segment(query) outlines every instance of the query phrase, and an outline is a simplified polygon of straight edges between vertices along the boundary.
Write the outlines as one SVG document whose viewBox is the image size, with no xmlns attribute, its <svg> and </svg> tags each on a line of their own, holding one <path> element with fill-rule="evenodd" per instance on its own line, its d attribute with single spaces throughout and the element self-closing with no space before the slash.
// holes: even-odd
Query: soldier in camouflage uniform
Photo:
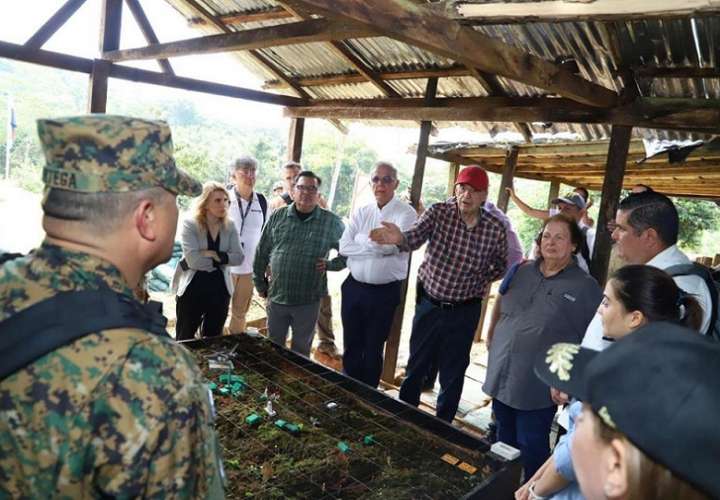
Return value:
<svg viewBox="0 0 720 500">
<path fill-rule="evenodd" d="M 189 352 L 170 338 L 150 334 L 143 330 L 129 328 L 99 331 L 59 348 L 0 381 L 0 498 L 75 498 L 98 497 L 199 498 L 222 497 L 221 471 L 208 391 Z M 175 167 L 170 131 L 165 123 L 105 115 L 38 121 L 39 136 L 48 163 L 43 170 L 45 189 L 43 200 L 45 241 L 28 256 L 9 261 L 0 268 L 0 321 L 62 291 L 95 290 L 104 287 L 129 296 L 146 271 L 170 258 L 178 214 L 175 196 L 200 194 L 200 184 Z"/>
</svg>

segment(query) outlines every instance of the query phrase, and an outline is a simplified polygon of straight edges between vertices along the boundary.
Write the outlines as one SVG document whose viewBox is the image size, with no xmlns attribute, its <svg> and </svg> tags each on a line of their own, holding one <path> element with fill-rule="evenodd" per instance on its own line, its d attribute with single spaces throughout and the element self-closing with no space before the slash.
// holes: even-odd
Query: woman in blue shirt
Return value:
<svg viewBox="0 0 720 500">
<path fill-rule="evenodd" d="M 604 337 L 620 340 L 641 326 L 656 321 L 671 321 L 699 331 L 702 321 L 702 310 L 697 300 L 691 296 L 684 293 L 667 273 L 654 267 L 641 265 L 630 265 L 620 269 L 613 274 L 605 286 L 604 296 L 598 311 L 601 317 Z M 576 480 L 570 454 L 570 446 L 575 428 L 575 420 L 582 410 L 582 403 L 574 399 L 569 407 L 570 423 L 568 433 L 561 438 L 550 457 L 526 483 L 515 492 L 515 500 L 537 500 L 542 499 L 565 500 L 578 500 L 583 498 Z"/>
</svg>

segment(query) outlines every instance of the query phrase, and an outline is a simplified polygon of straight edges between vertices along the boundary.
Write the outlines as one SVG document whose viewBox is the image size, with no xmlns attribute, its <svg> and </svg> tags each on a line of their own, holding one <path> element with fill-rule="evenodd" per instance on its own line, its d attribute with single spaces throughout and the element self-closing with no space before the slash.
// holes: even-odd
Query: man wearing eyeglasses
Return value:
<svg viewBox="0 0 720 500">
<path fill-rule="evenodd" d="M 373 229 L 381 227 L 381 222 L 392 222 L 403 231 L 409 230 L 417 219 L 417 214 L 413 208 L 396 197 L 395 192 L 398 186 L 397 171 L 389 162 L 377 162 L 371 177 L 371 186 L 376 202 L 359 208 L 353 215 L 340 241 L 340 254 L 346 257 L 350 273 L 342 286 L 343 358 L 343 367 L 346 374 L 373 387 L 378 387 L 383 365 L 383 348 L 391 327 L 395 310 L 400 301 L 401 283 L 408 275 L 409 251 L 400 251 L 396 245 L 380 245 L 370 240 L 369 235 Z"/>
<path fill-rule="evenodd" d="M 438 203 L 426 210 L 413 227 L 407 231 L 390 222 L 382 222 L 383 227 L 370 232 L 370 239 L 379 244 L 395 244 L 402 250 L 415 250 L 427 242 L 424 259 L 418 273 L 418 293 L 410 343 L 410 356 L 407 367 L 407 376 L 401 387 L 400 398 L 410 404 L 418 406 L 423 381 L 433 361 L 437 356 L 441 389 L 437 400 L 437 416 L 449 422 L 453 420 L 460 400 L 474 334 L 481 311 L 481 300 L 490 284 L 501 277 L 505 271 L 508 248 L 505 226 L 499 218 L 482 207 L 487 199 L 488 175 L 479 166 L 469 166 L 460 171 L 455 186 L 455 196 L 445 202 Z"/>
<path fill-rule="evenodd" d="M 317 325 L 317 331 L 319 339 L 319 344 L 316 351 L 324 354 L 334 359 L 339 359 L 338 351 L 336 346 L 332 323 L 332 303 L 330 295 L 326 295 L 321 299 Z M 295 180 L 302 170 L 302 166 L 298 163 L 294 161 L 289 161 L 282 167 L 282 182 L 283 190 L 271 201 L 271 207 L 275 209 L 290 205 L 293 201 L 293 188 Z M 327 203 L 321 193 L 318 197 L 318 205 L 324 209 L 328 209 Z"/>
<path fill-rule="evenodd" d="M 232 162 L 229 173 L 233 182 L 229 189 L 229 215 L 235 225 L 245 257 L 241 265 L 231 267 L 231 273 L 234 289 L 231 301 L 231 319 L 229 328 L 230 333 L 235 334 L 244 332 L 246 327 L 246 316 L 251 304 L 253 292 L 252 272 L 255 250 L 260 239 L 263 227 L 268 216 L 268 202 L 264 195 L 254 191 L 258 165 L 254 158 L 247 156 L 243 156 Z"/>
<path fill-rule="evenodd" d="M 271 340 L 284 346 L 290 327 L 293 331 L 291 349 L 306 356 L 310 354 L 321 298 L 328 294 L 326 270 L 335 271 L 345 268 L 345 259 L 339 255 L 331 260 L 327 260 L 330 249 L 336 249 L 344 228 L 341 218 L 319 206 L 319 188 L 322 180 L 309 170 L 298 173 L 292 192 L 293 203 L 275 210 L 269 219 L 260 239 L 253 267 L 253 281 L 260 296 L 268 298 L 268 333 Z M 269 264 L 271 271 L 270 277 L 266 272 Z"/>
</svg>

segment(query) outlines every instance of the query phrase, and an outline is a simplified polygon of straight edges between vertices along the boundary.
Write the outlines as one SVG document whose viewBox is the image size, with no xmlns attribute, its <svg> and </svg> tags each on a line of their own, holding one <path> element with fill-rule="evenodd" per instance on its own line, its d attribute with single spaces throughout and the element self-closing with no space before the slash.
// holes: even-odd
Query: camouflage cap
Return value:
<svg viewBox="0 0 720 500">
<path fill-rule="evenodd" d="M 39 138 L 46 158 L 46 164 L 43 170 L 43 181 L 46 187 L 87 193 L 135 191 L 155 187 L 162 187 L 173 193 L 194 196 L 200 195 L 202 188 L 201 184 L 186 173 L 176 167 L 170 129 L 165 122 L 101 114 L 83 116 L 37 120 Z"/>
</svg>

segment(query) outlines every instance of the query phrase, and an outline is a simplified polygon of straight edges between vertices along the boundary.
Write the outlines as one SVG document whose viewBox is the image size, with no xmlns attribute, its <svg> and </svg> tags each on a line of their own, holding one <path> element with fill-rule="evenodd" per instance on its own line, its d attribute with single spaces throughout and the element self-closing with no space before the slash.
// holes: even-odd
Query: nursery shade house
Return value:
<svg viewBox="0 0 720 500">
<path fill-rule="evenodd" d="M 602 283 L 606 277 L 611 242 L 605 223 L 614 216 L 621 189 L 642 182 L 670 195 L 720 200 L 720 148 L 713 139 L 720 131 L 720 0 L 597 0 L 588 2 L 548 1 L 406 0 L 167 0 L 197 31 L 197 38 L 170 42 L 158 40 L 153 27 L 163 19 L 148 19 L 139 0 L 102 0 L 100 43 L 96 58 L 90 59 L 44 50 L 43 46 L 86 0 L 66 0 L 22 45 L 0 41 L 0 56 L 89 75 L 88 111 L 105 112 L 109 77 L 256 101 L 283 107 L 291 122 L 288 157 L 301 162 L 304 124 L 308 118 L 326 119 L 344 132 L 349 121 L 375 121 L 419 127 L 418 146 L 411 198 L 415 204 L 419 201 L 427 155 L 448 161 L 451 183 L 460 165 L 476 163 L 503 176 L 497 206 L 508 207 L 504 189 L 516 177 L 548 181 L 554 194 L 561 184 L 582 185 L 602 192 L 592 272 Z M 177 56 L 231 52 L 247 70 L 265 82 L 261 91 L 184 77 L 175 73 L 171 60 Z M 429 145 L 431 130 L 457 124 L 495 136 L 514 131 L 517 141 Z M 384 379 L 390 380 L 395 370 L 402 313 L 400 308 L 387 346 Z M 147 41 L 147 46 L 121 49 L 121 23 L 137 23 Z M 156 72 L 130 66 L 136 60 L 157 60 Z M 644 146 L 647 142 L 664 145 L 651 154 Z M 568 137 L 563 141 L 548 141 L 547 136 Z"/>
</svg>

